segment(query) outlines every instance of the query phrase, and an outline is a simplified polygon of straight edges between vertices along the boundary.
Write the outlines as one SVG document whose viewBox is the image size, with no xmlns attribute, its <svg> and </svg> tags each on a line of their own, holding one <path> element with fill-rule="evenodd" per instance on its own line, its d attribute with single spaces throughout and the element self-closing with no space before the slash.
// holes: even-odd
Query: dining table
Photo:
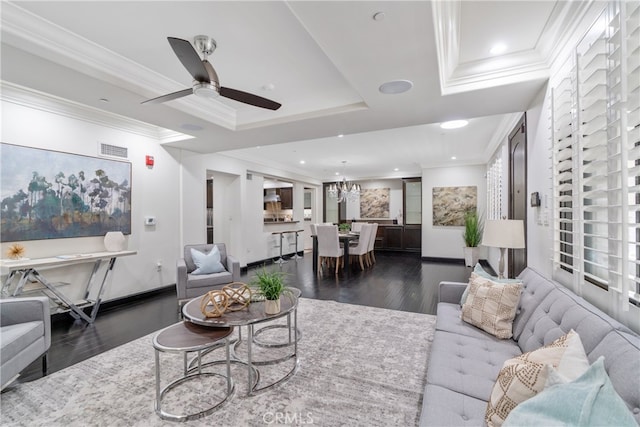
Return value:
<svg viewBox="0 0 640 427">
<path fill-rule="evenodd" d="M 349 265 L 349 243 L 359 238 L 359 233 L 350 232 L 348 233 L 339 233 L 338 236 L 339 242 L 341 243 L 344 250 L 344 262 L 342 267 L 345 274 L 349 274 L 350 269 L 346 267 Z M 318 244 L 317 235 L 311 235 L 313 244 L 313 271 L 316 272 L 318 271 Z"/>
</svg>

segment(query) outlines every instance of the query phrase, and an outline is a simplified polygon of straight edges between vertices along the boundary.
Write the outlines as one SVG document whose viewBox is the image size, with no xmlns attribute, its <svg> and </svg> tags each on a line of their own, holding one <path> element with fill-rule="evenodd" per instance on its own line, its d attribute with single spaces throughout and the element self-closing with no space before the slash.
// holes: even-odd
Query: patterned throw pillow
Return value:
<svg viewBox="0 0 640 427">
<path fill-rule="evenodd" d="M 512 325 L 516 312 L 523 286 L 521 283 L 497 283 L 489 279 L 476 276 L 470 280 L 468 297 L 462 308 L 462 320 L 475 326 L 501 339 L 507 339 L 512 337 Z"/>
<path fill-rule="evenodd" d="M 479 276 L 493 281 L 499 283 L 522 283 L 522 279 L 513 279 L 505 278 L 501 279 L 497 277 L 491 275 L 484 270 L 480 263 L 477 263 L 471 275 L 470 280 L 477 278 Z M 461 298 L 460 305 L 461 306 L 465 303 L 468 295 L 469 289 L 468 284 L 465 289 Z"/>
<path fill-rule="evenodd" d="M 548 345 L 506 361 L 503 366 L 494 385 L 487 407 L 485 415 L 485 421 L 489 427 L 500 427 L 511 411 L 519 404 L 534 396 L 543 390 L 551 369 L 555 369 L 557 374 L 567 381 L 574 380 L 583 374 L 590 366 L 580 338 L 578 334 L 572 330 Z"/>
</svg>

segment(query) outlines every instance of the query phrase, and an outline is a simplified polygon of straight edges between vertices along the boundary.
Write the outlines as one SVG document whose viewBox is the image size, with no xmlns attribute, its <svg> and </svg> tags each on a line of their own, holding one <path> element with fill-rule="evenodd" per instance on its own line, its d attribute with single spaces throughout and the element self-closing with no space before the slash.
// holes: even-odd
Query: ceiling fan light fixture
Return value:
<svg viewBox="0 0 640 427">
<path fill-rule="evenodd" d="M 193 93 L 198 96 L 205 98 L 216 98 L 219 96 L 219 92 L 214 84 L 205 82 L 201 82 L 194 85 L 193 89 Z"/>
<path fill-rule="evenodd" d="M 384 94 L 398 94 L 403 93 L 409 91 L 413 87 L 413 83 L 408 80 L 395 80 L 393 81 L 385 82 L 379 87 L 379 91 Z"/>
</svg>

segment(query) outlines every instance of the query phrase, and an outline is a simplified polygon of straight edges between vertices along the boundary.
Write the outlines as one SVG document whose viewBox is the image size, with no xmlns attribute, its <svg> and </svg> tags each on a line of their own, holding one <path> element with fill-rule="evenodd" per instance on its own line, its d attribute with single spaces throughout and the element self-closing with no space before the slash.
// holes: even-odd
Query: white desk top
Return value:
<svg viewBox="0 0 640 427">
<path fill-rule="evenodd" d="M 93 261 L 137 254 L 137 251 L 126 251 L 108 252 L 85 253 L 77 254 L 63 254 L 58 256 L 45 258 L 25 259 L 14 260 L 6 259 L 0 260 L 0 268 L 4 274 L 16 270 L 21 270 L 29 268 L 42 268 L 57 267 Z"/>
</svg>

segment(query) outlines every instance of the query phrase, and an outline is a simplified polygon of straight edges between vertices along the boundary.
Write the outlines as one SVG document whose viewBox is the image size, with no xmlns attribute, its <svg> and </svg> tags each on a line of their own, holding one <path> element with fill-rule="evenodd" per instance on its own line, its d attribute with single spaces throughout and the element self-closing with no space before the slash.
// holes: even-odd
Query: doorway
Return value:
<svg viewBox="0 0 640 427">
<path fill-rule="evenodd" d="M 523 220 L 524 225 L 525 245 L 525 249 L 509 249 L 508 254 L 508 267 L 509 277 L 513 278 L 525 269 L 527 265 L 527 251 L 526 247 L 527 237 L 527 175 L 526 122 L 526 114 L 525 113 L 509 136 L 509 219 L 516 219 Z"/>
</svg>

